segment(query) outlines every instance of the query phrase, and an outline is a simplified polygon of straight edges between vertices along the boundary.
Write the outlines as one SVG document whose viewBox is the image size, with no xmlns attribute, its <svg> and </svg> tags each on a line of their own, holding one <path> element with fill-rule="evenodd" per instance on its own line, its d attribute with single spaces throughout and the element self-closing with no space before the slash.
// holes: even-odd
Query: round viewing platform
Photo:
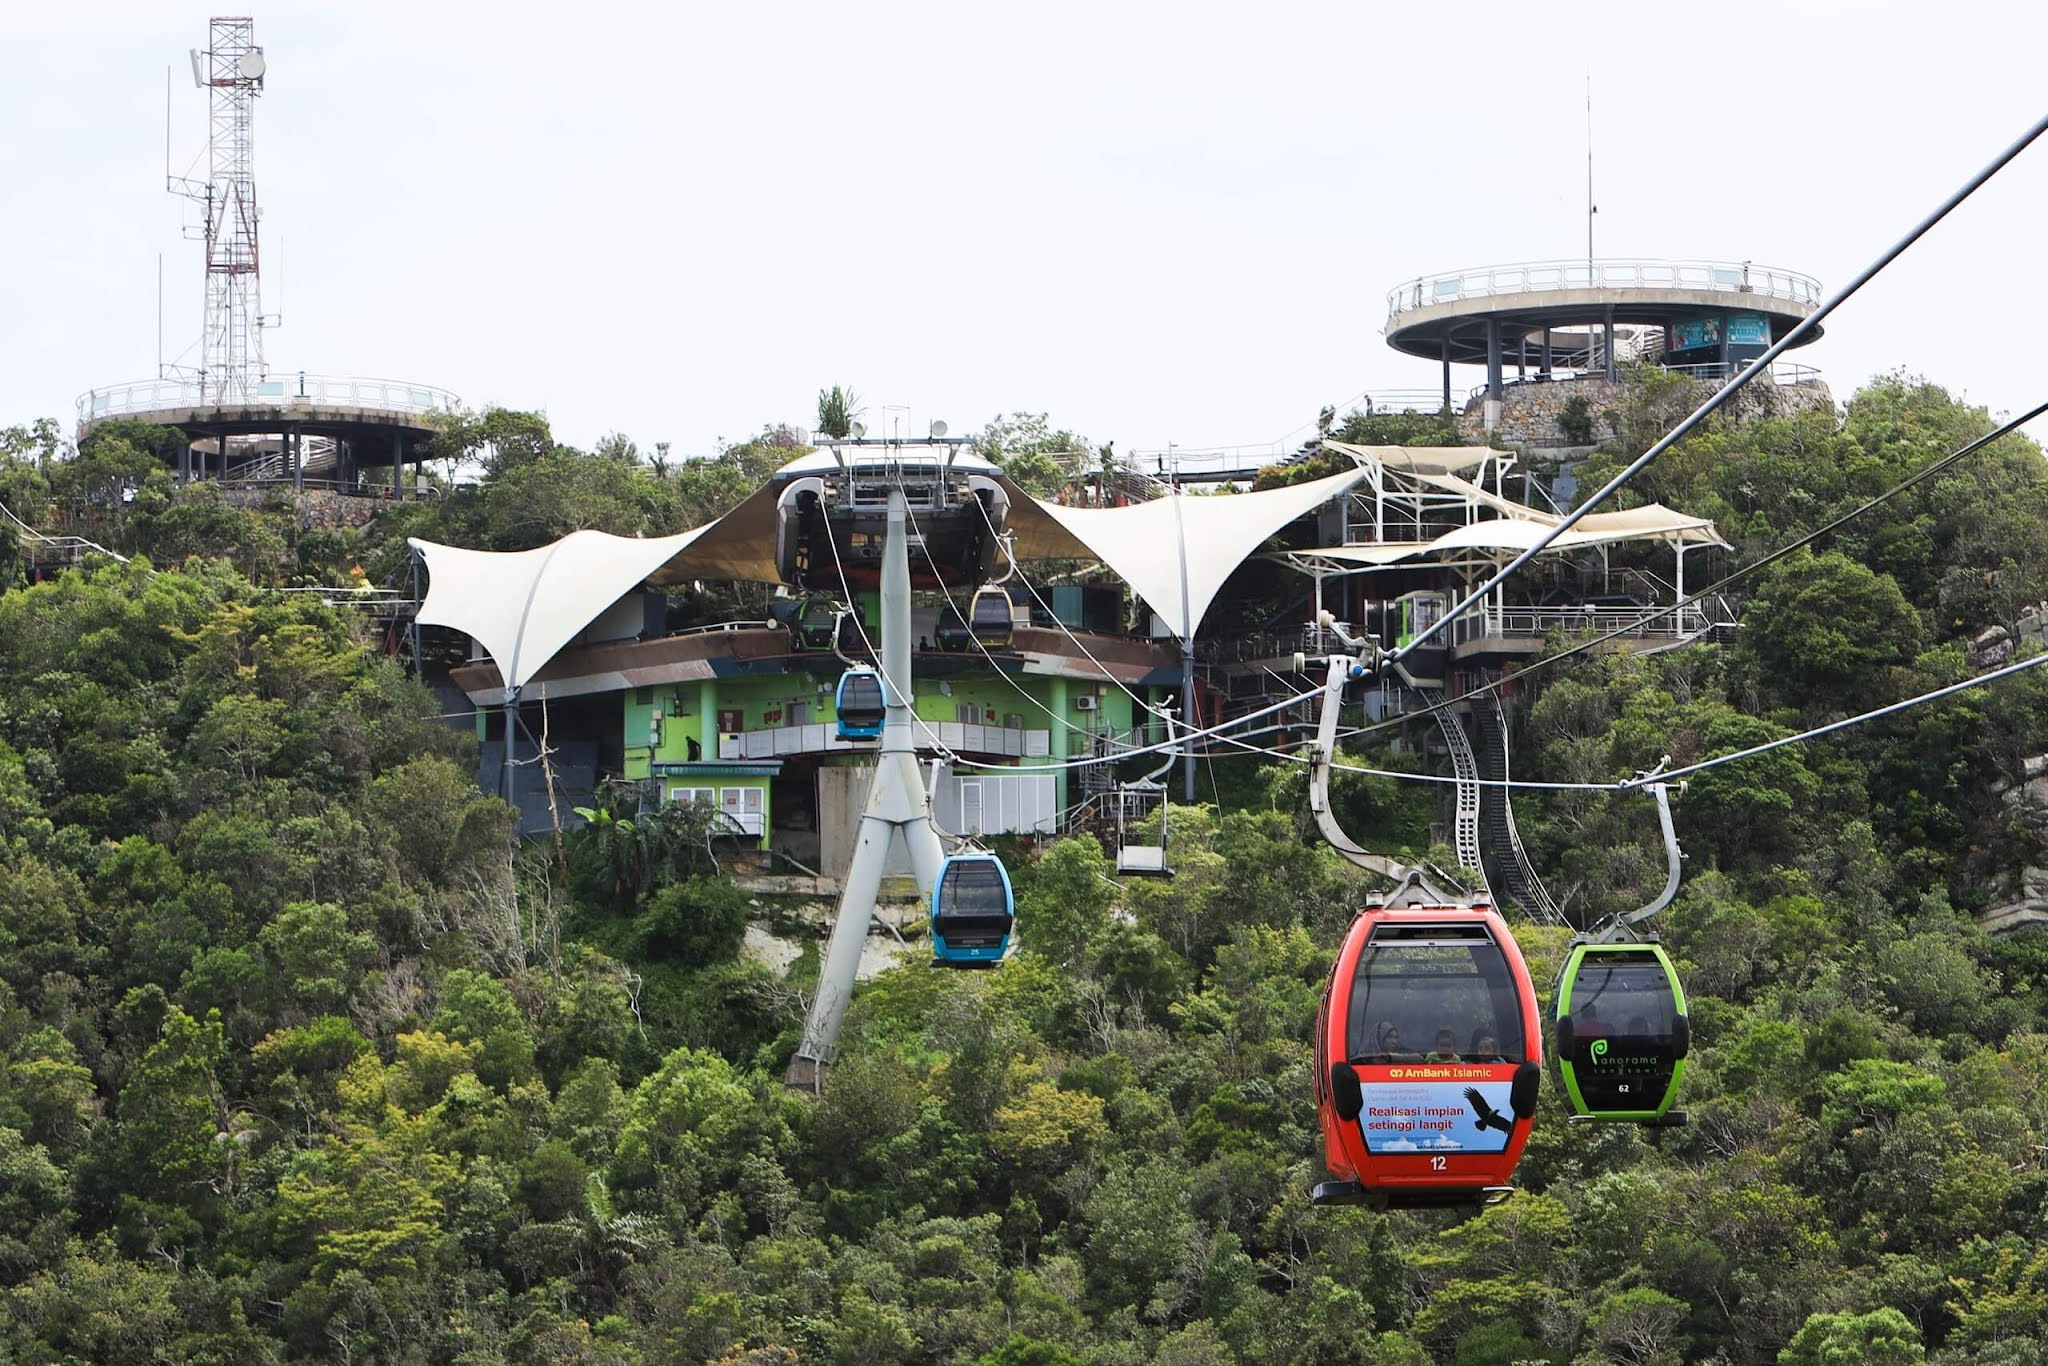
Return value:
<svg viewBox="0 0 2048 1366">
<path fill-rule="evenodd" d="M 138 381 L 91 390 L 79 398 L 77 438 L 81 443 L 98 423 L 117 419 L 145 422 L 181 431 L 187 441 L 178 458 L 178 482 L 210 478 L 249 484 L 290 483 L 295 489 L 322 488 L 345 493 L 374 491 L 370 469 L 389 470 L 375 480 L 401 498 L 406 464 L 417 467 L 444 419 L 462 411 L 457 396 L 441 388 L 404 381 L 328 376 L 293 371 L 272 373 L 236 386 L 183 377 Z"/>
<path fill-rule="evenodd" d="M 445 389 L 404 381 L 316 375 L 297 371 L 271 374 L 240 388 L 210 386 L 197 379 L 151 379 L 93 389 L 78 398 L 78 436 L 81 440 L 99 421 L 121 418 L 177 428 L 194 438 L 292 431 L 350 441 L 398 435 L 424 437 L 436 431 L 439 417 L 460 411 L 459 399 Z"/>
<path fill-rule="evenodd" d="M 1748 262 L 1646 260 L 1576 260 L 1491 266 L 1417 278 L 1389 292 L 1385 339 L 1395 349 L 1424 359 L 1486 364 L 1490 349 L 1546 341 L 1554 354 L 1591 353 L 1601 345 L 1606 328 L 1658 329 L 1658 351 L 1688 350 L 1724 340 L 1767 345 L 1815 312 L 1823 299 L 1819 282 L 1807 275 Z M 1819 339 L 1822 329 L 1815 327 L 1799 344 Z"/>
</svg>

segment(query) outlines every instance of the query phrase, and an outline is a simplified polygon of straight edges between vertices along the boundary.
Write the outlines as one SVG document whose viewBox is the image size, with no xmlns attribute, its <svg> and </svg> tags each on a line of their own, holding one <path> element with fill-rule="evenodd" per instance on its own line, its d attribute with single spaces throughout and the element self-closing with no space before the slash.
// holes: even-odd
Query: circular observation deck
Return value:
<svg viewBox="0 0 2048 1366">
<path fill-rule="evenodd" d="M 81 439 L 100 421 L 118 417 L 178 428 L 194 439 L 290 431 L 357 442 L 374 436 L 425 437 L 437 430 L 439 417 L 460 411 L 459 399 L 447 390 L 410 382 L 364 378 L 324 376 L 295 371 L 269 374 L 252 384 L 232 389 L 183 378 L 145 380 L 92 389 L 79 397 L 77 436 Z"/>
<path fill-rule="evenodd" d="M 1570 355 L 1593 356 L 1602 346 L 1607 325 L 1637 333 L 1657 328 L 1657 352 L 1674 352 L 1727 340 L 1766 346 L 1816 311 L 1823 298 L 1819 281 L 1800 273 L 1743 262 L 1644 260 L 1576 260 L 1490 266 L 1417 278 L 1389 292 L 1385 339 L 1396 350 L 1425 359 L 1486 364 L 1491 336 L 1508 348 L 1545 338 L 1562 365 Z M 1802 346 L 1822 336 L 1818 327 L 1801 339 Z"/>
</svg>

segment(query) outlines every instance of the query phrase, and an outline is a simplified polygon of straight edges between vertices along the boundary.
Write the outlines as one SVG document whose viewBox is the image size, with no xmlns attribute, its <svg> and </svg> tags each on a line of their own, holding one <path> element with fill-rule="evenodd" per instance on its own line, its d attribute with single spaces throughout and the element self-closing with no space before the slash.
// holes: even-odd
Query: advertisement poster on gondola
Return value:
<svg viewBox="0 0 2048 1366">
<path fill-rule="evenodd" d="M 1420 1065 L 1372 1070 L 1384 1073 L 1385 1080 L 1364 1076 L 1364 1104 L 1358 1119 L 1369 1151 L 1376 1154 L 1417 1153 L 1430 1154 L 1503 1152 L 1515 1127 L 1509 1099 L 1511 1081 L 1486 1079 L 1486 1069 Z"/>
</svg>

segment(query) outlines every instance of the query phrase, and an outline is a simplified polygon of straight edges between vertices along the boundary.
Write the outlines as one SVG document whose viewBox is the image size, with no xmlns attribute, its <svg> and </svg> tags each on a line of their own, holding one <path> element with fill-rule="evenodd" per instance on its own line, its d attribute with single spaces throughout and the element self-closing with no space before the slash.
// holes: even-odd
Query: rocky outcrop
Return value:
<svg viewBox="0 0 2048 1366">
<path fill-rule="evenodd" d="M 1996 933 L 2048 923 L 2048 868 L 2024 864 L 2016 869 L 2001 870 L 2004 886 L 1977 919 L 1986 932 Z M 2048 754 L 2027 759 L 2022 782 L 1997 794 L 2010 814 L 2017 831 L 2032 835 L 2032 848 L 2048 850 Z"/>
</svg>

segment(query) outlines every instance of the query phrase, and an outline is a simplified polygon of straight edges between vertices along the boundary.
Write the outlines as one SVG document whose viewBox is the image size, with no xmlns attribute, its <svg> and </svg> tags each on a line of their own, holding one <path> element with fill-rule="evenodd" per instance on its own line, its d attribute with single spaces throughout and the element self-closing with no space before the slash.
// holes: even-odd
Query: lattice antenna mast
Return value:
<svg viewBox="0 0 2048 1366">
<path fill-rule="evenodd" d="M 194 83 L 209 90 L 208 179 L 204 183 L 167 175 L 167 188 L 202 205 L 207 285 L 199 377 L 202 399 L 218 402 L 251 399 L 263 374 L 259 222 L 253 171 L 253 103 L 264 87 L 266 60 L 254 40 L 253 17 L 212 17 L 208 48 L 191 52 Z"/>
</svg>

